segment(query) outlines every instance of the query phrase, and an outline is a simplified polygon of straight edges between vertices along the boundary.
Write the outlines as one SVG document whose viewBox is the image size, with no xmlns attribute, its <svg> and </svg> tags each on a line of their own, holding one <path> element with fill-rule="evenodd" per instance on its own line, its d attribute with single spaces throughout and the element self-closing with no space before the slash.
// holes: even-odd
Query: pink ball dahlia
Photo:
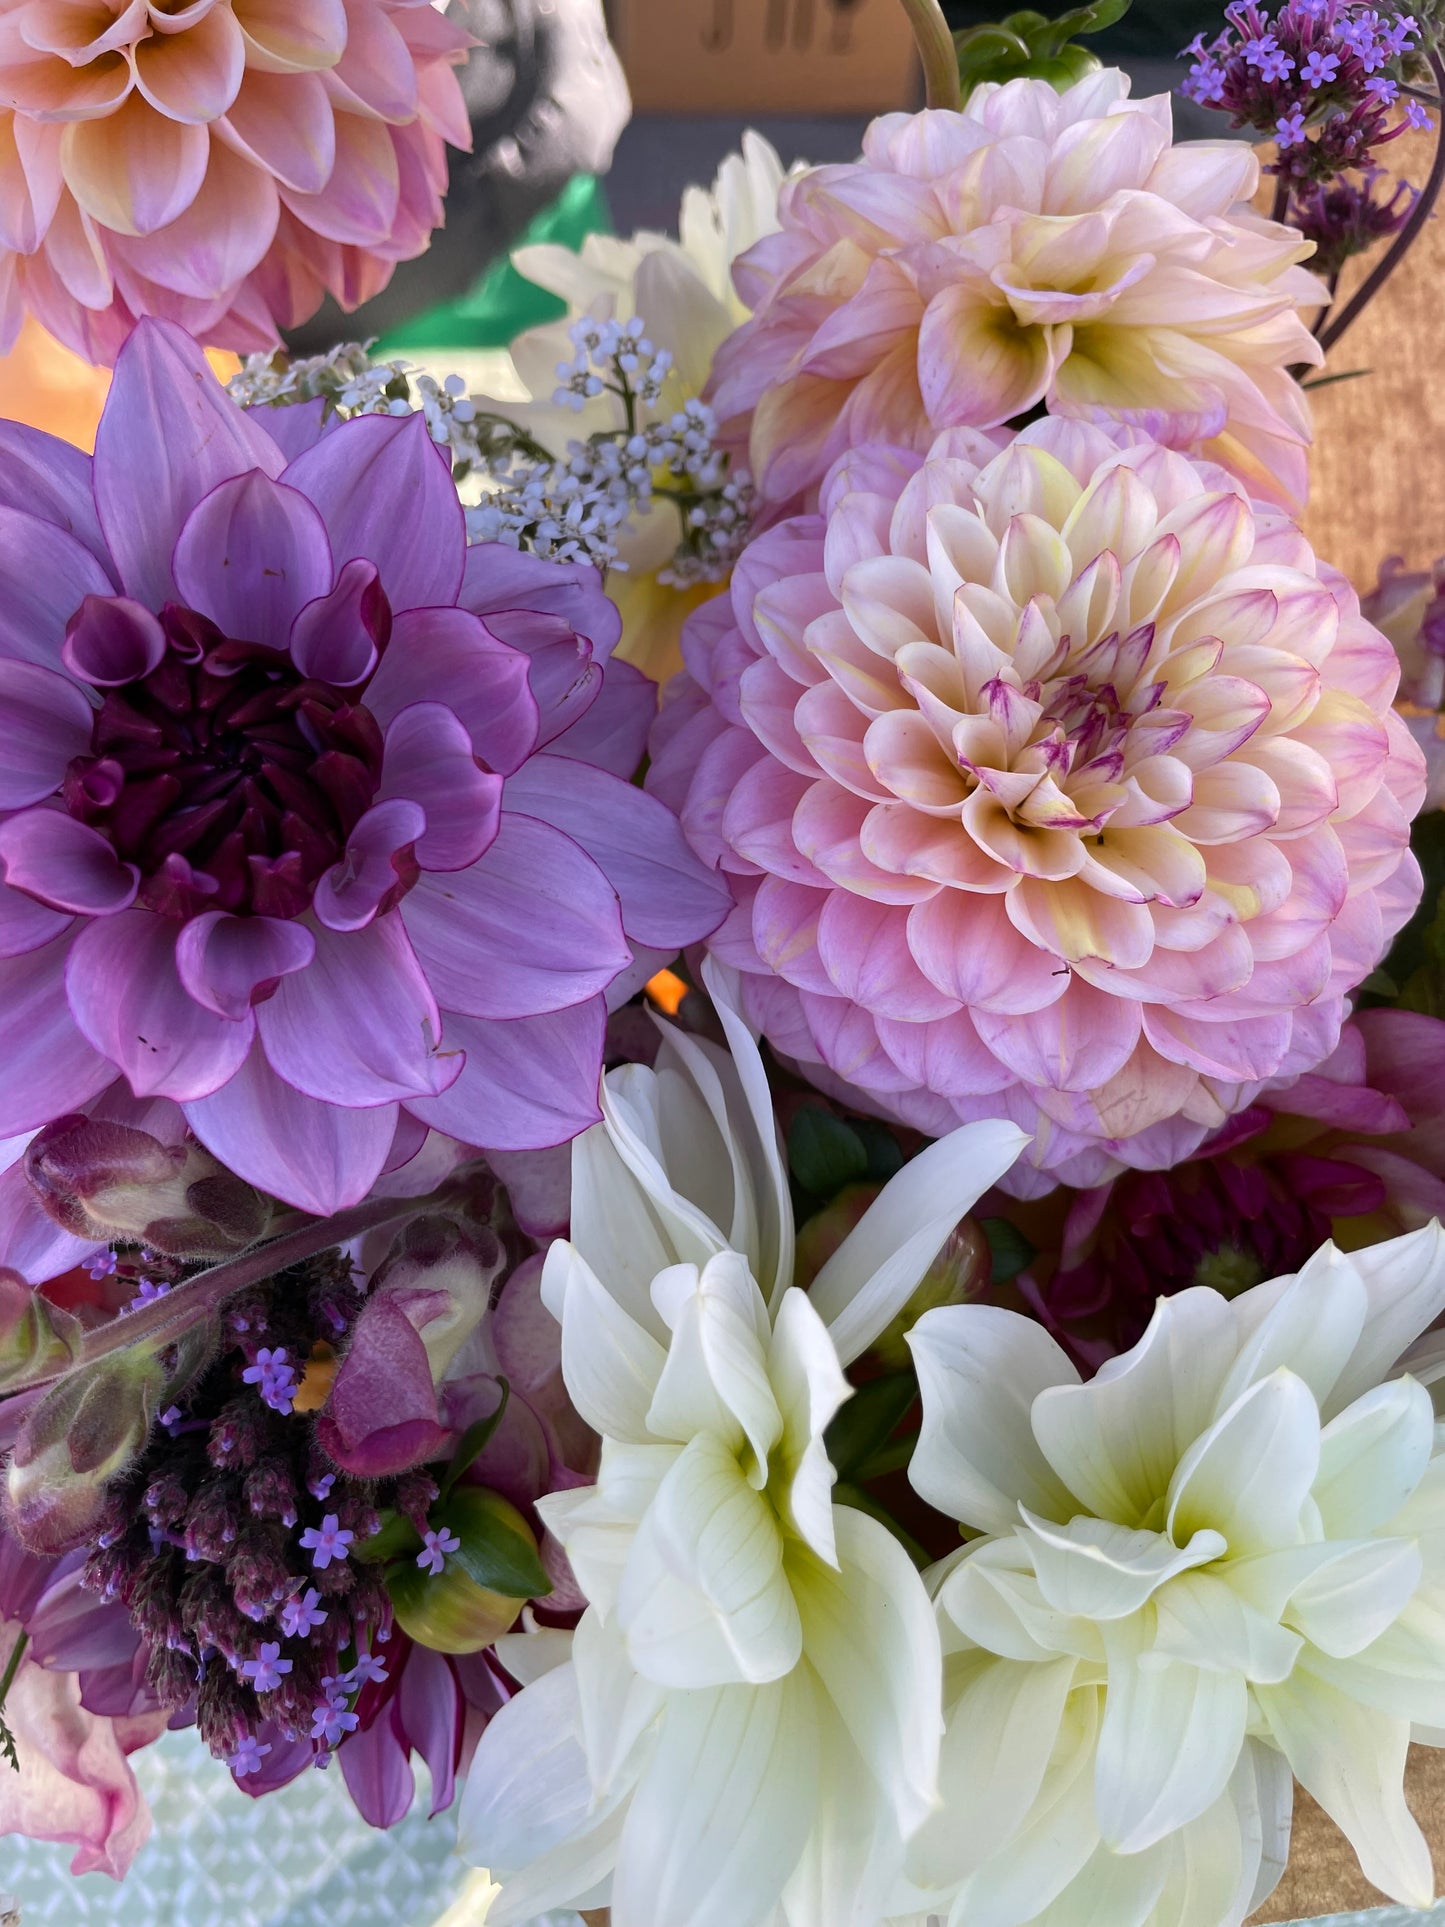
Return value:
<svg viewBox="0 0 1445 1927">
<path fill-rule="evenodd" d="M 756 313 L 719 351 L 707 397 L 748 459 L 764 500 L 800 505 L 843 451 L 873 441 L 925 450 L 941 428 L 1006 424 L 1042 403 L 1054 415 L 1132 422 L 1171 446 L 1196 449 L 1245 478 L 1253 493 L 1296 506 L 1305 496 L 1309 411 L 1290 367 L 1322 358 L 1297 310 L 1325 299 L 1322 283 L 1296 265 L 1314 245 L 1250 207 L 1260 168 L 1250 148 L 1230 139 L 1173 144 L 1169 97 L 1130 101 L 1125 75 L 1102 69 L 1060 94 L 1042 79 L 978 86 L 963 111 L 884 115 L 868 129 L 861 163 L 817 168 L 783 185 L 779 232 L 754 245 L 734 270 L 739 292 Z"/>
<path fill-rule="evenodd" d="M 0 0 L 0 351 L 10 348 L 27 309 L 78 353 L 110 363 L 138 315 L 169 318 L 207 342 L 243 352 L 275 345 L 278 330 L 307 318 L 328 292 L 349 308 L 385 287 L 395 263 L 421 253 L 442 216 L 447 143 L 470 146 L 468 118 L 453 68 L 470 40 L 428 0 L 95 0 Z"/>
<path fill-rule="evenodd" d="M 0 1139 L 85 1108 L 117 1082 L 126 1099 L 172 1099 L 204 1146 L 250 1183 L 304 1208 L 325 1211 L 363 1196 L 398 1144 L 415 1148 L 427 1127 L 505 1150 L 556 1144 L 596 1119 L 606 1002 L 721 917 L 727 897 L 686 848 L 673 817 L 630 783 L 655 703 L 651 684 L 609 657 L 620 626 L 595 577 L 489 544 L 469 549 L 450 471 L 419 416 L 359 418 L 321 433 L 311 410 L 268 417 L 289 447 L 228 399 L 193 342 L 167 323 L 142 322 L 120 356 L 93 459 L 36 431 L 0 425 Z"/>
<path fill-rule="evenodd" d="M 681 675 L 653 735 L 650 787 L 679 811 L 693 847 L 729 875 L 738 904 L 710 947 L 742 972 L 747 1014 L 822 1087 L 935 1134 L 968 1120 L 1008 1115 L 1036 1136 L 1008 1184 L 1025 1191 L 1175 1163 L 1271 1080 L 1307 1071 L 1334 1050 L 1348 1000 L 1421 894 L 1407 831 L 1424 783 L 1420 753 L 1390 706 L 1399 670 L 1392 649 L 1283 514 L 1254 506 L 1226 472 L 1118 430 L 1046 419 L 996 453 L 997 437 L 954 429 L 924 457 L 873 447 L 838 465 L 823 490 L 823 514 L 784 521 L 745 551 L 730 592 L 690 618 Z"/>
</svg>

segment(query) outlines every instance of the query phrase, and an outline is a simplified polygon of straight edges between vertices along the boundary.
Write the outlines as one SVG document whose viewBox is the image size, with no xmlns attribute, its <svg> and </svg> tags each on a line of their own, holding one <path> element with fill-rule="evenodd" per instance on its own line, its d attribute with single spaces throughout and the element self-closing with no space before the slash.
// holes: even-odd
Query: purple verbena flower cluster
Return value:
<svg viewBox="0 0 1445 1927">
<path fill-rule="evenodd" d="M 1358 180 L 1340 178 L 1330 184 L 1314 182 L 1296 191 L 1291 203 L 1290 220 L 1317 244 L 1310 265 L 1328 278 L 1337 275 L 1346 260 L 1395 235 L 1403 227 L 1418 199 L 1418 190 L 1401 179 L 1381 198 L 1376 198 L 1376 185 L 1388 178 L 1384 169 L 1366 168 Z"/>
<path fill-rule="evenodd" d="M 1330 181 L 1344 169 L 1366 166 L 1373 150 L 1429 118 L 1420 102 L 1407 99 L 1402 116 L 1391 118 L 1400 90 L 1393 70 L 1418 44 L 1419 28 L 1412 15 L 1383 13 L 1356 0 L 1291 0 L 1273 16 L 1251 0 L 1238 0 L 1226 9 L 1226 28 L 1211 42 L 1201 34 L 1183 52 L 1194 61 L 1179 91 L 1195 101 L 1230 113 L 1234 127 L 1248 126 L 1278 142 L 1280 153 L 1271 169 L 1294 185 Z"/>
</svg>

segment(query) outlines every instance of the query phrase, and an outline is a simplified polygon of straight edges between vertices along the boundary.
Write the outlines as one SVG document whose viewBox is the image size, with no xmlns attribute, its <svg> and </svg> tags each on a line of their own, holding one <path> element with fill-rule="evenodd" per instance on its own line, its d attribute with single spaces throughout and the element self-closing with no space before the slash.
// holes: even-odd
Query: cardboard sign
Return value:
<svg viewBox="0 0 1445 1927">
<path fill-rule="evenodd" d="M 917 63 L 907 19 L 898 0 L 608 0 L 612 32 L 638 111 L 665 113 L 864 113 L 913 106 L 918 92 Z"/>
</svg>

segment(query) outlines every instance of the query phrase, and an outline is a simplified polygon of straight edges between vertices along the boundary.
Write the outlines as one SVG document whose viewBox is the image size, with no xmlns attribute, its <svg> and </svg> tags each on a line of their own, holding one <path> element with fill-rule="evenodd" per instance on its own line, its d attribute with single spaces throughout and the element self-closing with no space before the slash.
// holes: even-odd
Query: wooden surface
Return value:
<svg viewBox="0 0 1445 1927">
<path fill-rule="evenodd" d="M 1327 374 L 1365 367 L 1372 373 L 1314 391 L 1315 443 L 1312 460 L 1312 493 L 1304 527 L 1317 553 L 1343 571 L 1362 593 L 1373 585 L 1381 560 L 1399 552 L 1416 568 L 1445 553 L 1445 201 L 1380 295 L 1331 352 Z M 1391 169 L 1418 183 L 1426 177 L 1433 148 L 1432 135 L 1408 134 L 1382 151 Z M 1375 257 L 1348 270 L 1342 291 L 1347 298 Z"/>
<path fill-rule="evenodd" d="M 1389 1900 L 1364 1880 L 1350 1845 L 1306 1794 L 1297 1787 L 1289 1864 L 1280 1885 L 1266 1905 L 1250 1918 L 1249 1927 L 1389 1905 Z M 1407 1798 L 1431 1845 L 1437 1872 L 1437 1892 L 1445 1869 L 1445 1749 L 1412 1747 L 1406 1778 Z"/>
</svg>

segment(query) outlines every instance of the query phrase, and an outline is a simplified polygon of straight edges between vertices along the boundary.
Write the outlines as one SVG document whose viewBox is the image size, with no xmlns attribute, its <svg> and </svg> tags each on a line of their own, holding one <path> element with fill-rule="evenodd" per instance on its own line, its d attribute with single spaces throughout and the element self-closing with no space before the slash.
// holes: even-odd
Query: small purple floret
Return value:
<svg viewBox="0 0 1445 1927">
<path fill-rule="evenodd" d="M 313 1588 L 307 1588 L 302 1596 L 288 1599 L 281 1608 L 280 1619 L 282 1629 L 288 1637 L 302 1637 L 312 1629 L 325 1623 L 329 1616 L 327 1611 L 319 1607 L 319 1593 Z"/>
<path fill-rule="evenodd" d="M 348 1557 L 348 1550 L 356 1535 L 351 1530 L 340 1527 L 338 1515 L 329 1513 L 324 1515 L 321 1528 L 309 1527 L 302 1532 L 299 1542 L 302 1548 L 312 1552 L 314 1568 L 324 1570 L 335 1560 L 342 1560 Z"/>
<path fill-rule="evenodd" d="M 440 1531 L 428 1530 L 424 1537 L 424 1550 L 416 1556 L 416 1565 L 434 1576 L 442 1573 L 448 1555 L 460 1549 L 461 1540 L 444 1527 Z"/>
<path fill-rule="evenodd" d="M 261 1771 L 263 1758 L 273 1750 L 271 1744 L 259 1742 L 254 1736 L 248 1734 L 243 1737 L 230 1757 L 228 1762 L 234 1775 L 238 1779 Z"/>
<path fill-rule="evenodd" d="M 263 1642 L 258 1656 L 243 1662 L 240 1671 L 242 1677 L 249 1680 L 258 1694 L 274 1690 L 293 1669 L 293 1661 L 281 1658 L 279 1642 Z"/>
</svg>

